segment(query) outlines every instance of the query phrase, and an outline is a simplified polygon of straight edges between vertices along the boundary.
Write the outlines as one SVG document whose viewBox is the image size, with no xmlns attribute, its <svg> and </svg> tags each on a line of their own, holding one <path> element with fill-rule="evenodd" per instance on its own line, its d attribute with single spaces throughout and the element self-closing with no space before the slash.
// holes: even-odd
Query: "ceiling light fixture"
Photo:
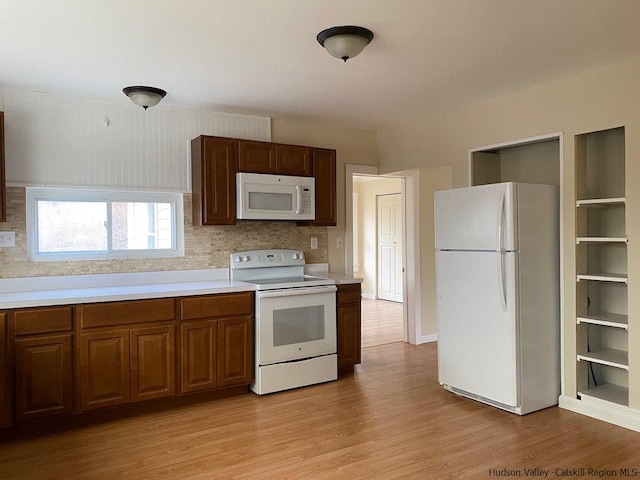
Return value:
<svg viewBox="0 0 640 480">
<path fill-rule="evenodd" d="M 356 56 L 370 43 L 373 38 L 373 33 L 369 30 L 363 27 L 355 26 L 339 26 L 326 29 L 320 32 L 317 36 L 317 41 L 334 57 L 341 59 L 345 62 L 349 59 Z"/>
<path fill-rule="evenodd" d="M 134 104 L 144 108 L 145 110 L 158 104 L 167 93 L 163 90 L 158 88 L 146 86 L 130 86 L 123 89 L 124 94 L 128 96 Z"/>
</svg>

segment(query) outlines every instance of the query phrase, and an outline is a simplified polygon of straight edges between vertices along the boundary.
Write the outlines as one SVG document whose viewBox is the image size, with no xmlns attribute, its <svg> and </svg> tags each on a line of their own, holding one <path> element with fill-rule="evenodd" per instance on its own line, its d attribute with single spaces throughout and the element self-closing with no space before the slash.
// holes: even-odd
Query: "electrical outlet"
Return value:
<svg viewBox="0 0 640 480">
<path fill-rule="evenodd" d="M 312 250 L 318 249 L 318 240 L 316 237 L 312 237 L 311 240 L 311 244 L 310 246 Z"/>
<path fill-rule="evenodd" d="M 337 237 L 336 240 L 336 248 L 343 248 L 344 246 L 344 242 L 343 237 Z"/>
<path fill-rule="evenodd" d="M 0 232 L 0 248 L 15 247 L 15 232 L 1 231 Z"/>
</svg>

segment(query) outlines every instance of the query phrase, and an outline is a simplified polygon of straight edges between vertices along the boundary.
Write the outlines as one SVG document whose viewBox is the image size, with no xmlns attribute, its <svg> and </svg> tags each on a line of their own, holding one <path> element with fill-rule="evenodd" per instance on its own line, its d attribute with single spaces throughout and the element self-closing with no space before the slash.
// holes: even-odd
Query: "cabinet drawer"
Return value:
<svg viewBox="0 0 640 480">
<path fill-rule="evenodd" d="M 37 334 L 60 332 L 72 330 L 73 324 L 72 307 L 49 307 L 47 308 L 41 308 L 18 310 L 14 311 L 14 335 L 19 336 Z"/>
<path fill-rule="evenodd" d="M 253 292 L 243 292 L 241 293 L 212 295 L 186 298 L 178 300 L 180 301 L 181 320 L 189 320 L 216 317 L 242 315 L 253 315 Z"/>
<path fill-rule="evenodd" d="M 111 302 L 81 305 L 77 307 L 78 314 L 82 328 L 89 328 L 159 321 L 173 320 L 175 317 L 175 305 L 173 299 L 159 299 L 155 300 L 142 300 L 119 302 Z"/>
<path fill-rule="evenodd" d="M 361 299 L 361 288 L 360 284 L 348 284 L 344 285 L 339 285 L 337 292 L 337 305 L 347 304 L 354 303 L 360 303 Z"/>
</svg>

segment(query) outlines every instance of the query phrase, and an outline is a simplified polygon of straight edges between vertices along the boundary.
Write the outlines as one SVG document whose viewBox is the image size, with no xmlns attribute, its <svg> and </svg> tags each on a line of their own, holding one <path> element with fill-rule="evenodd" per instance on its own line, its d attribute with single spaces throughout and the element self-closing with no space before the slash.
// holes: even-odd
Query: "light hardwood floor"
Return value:
<svg viewBox="0 0 640 480">
<path fill-rule="evenodd" d="M 490 469 L 520 470 L 520 478 L 527 478 L 523 468 L 549 468 L 549 478 L 559 478 L 556 469 L 587 468 L 640 468 L 640 434 L 553 407 L 521 417 L 445 392 L 436 381 L 436 344 L 413 346 L 401 342 L 364 349 L 362 363 L 353 374 L 339 381 L 260 397 L 250 394 L 68 431 L 30 440 L 14 441 L 0 445 L 0 478 L 5 479 L 253 479 L 464 479 L 492 478 Z"/>
<path fill-rule="evenodd" d="M 390 343 L 403 341 L 403 305 L 400 303 L 382 300 L 374 300 L 362 298 L 361 305 L 361 314 L 362 348 Z"/>
</svg>

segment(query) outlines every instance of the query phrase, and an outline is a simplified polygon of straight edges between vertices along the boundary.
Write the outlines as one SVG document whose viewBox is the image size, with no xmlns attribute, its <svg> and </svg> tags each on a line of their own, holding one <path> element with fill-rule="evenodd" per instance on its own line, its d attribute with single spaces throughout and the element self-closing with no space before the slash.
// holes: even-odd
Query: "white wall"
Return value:
<svg viewBox="0 0 640 480">
<path fill-rule="evenodd" d="M 6 168 L 8 185 L 35 185 L 128 188 L 190 192 L 190 141 L 199 135 L 211 135 L 269 141 L 271 136 L 271 122 L 270 118 L 164 108 L 161 104 L 145 111 L 123 96 L 122 102 L 111 102 L 94 99 L 12 90 L 5 90 L 4 96 Z"/>
</svg>

